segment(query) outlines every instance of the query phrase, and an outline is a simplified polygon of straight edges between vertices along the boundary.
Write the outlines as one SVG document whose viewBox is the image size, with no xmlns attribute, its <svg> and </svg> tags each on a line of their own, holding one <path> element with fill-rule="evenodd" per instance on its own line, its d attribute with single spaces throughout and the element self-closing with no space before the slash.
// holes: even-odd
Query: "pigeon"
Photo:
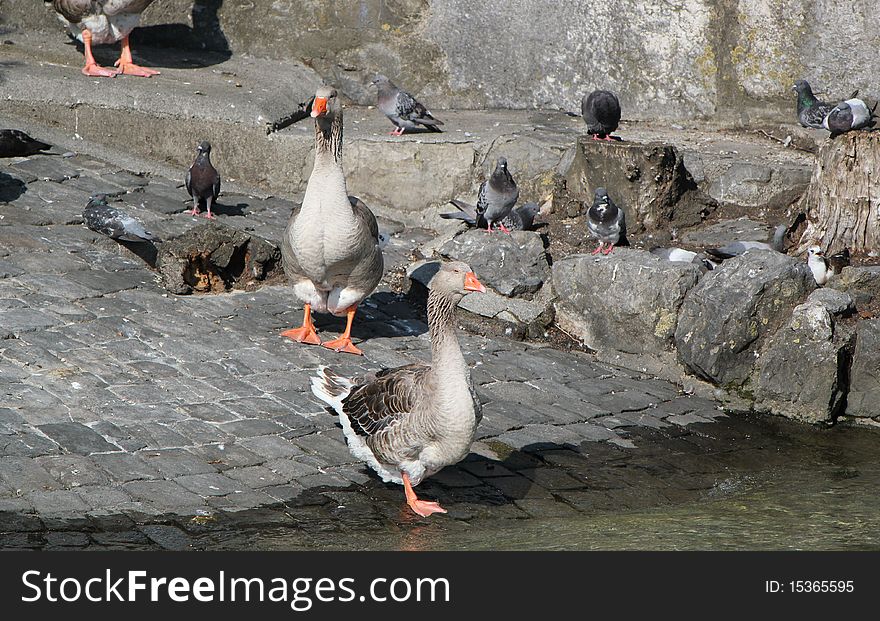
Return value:
<svg viewBox="0 0 880 621">
<path fill-rule="evenodd" d="M 835 269 L 830 266 L 820 246 L 815 245 L 808 247 L 808 265 L 818 286 L 824 286 L 835 273 Z"/>
<path fill-rule="evenodd" d="M 659 247 L 649 250 L 652 254 L 666 261 L 675 262 L 693 263 L 704 273 L 715 268 L 718 265 L 703 255 L 703 254 L 675 247 L 668 248 Z"/>
<path fill-rule="evenodd" d="M 115 240 L 133 242 L 161 242 L 161 239 L 146 230 L 143 224 L 128 214 L 121 210 L 108 205 L 106 195 L 100 194 L 91 197 L 83 212 L 84 222 L 89 229 L 107 236 Z"/>
<path fill-rule="evenodd" d="M 540 212 L 540 208 L 536 202 L 528 202 L 515 208 L 498 224 L 510 230 L 519 230 L 528 231 L 534 228 L 534 220 Z M 487 226 L 485 218 L 477 217 L 476 210 L 474 206 L 459 200 L 448 201 L 459 209 L 460 212 L 440 214 L 440 218 L 462 220 L 470 225 L 482 228 Z"/>
<path fill-rule="evenodd" d="M 779 252 L 783 252 L 783 241 L 788 228 L 786 224 L 780 224 L 775 230 L 771 243 L 755 241 L 736 241 L 719 248 L 712 248 L 706 249 L 707 253 L 720 260 L 728 259 L 742 254 L 749 250 L 769 250 Z"/>
<path fill-rule="evenodd" d="M 814 96 L 810 84 L 805 80 L 798 80 L 791 88 L 797 92 L 797 114 L 800 124 L 804 127 L 819 129 L 823 129 L 823 122 L 826 117 L 834 108 L 834 104 L 820 101 Z M 854 98 L 859 94 L 857 89 L 849 98 Z"/>
<path fill-rule="evenodd" d="M 119 74 L 123 74 L 144 77 L 151 77 L 161 72 L 134 64 L 129 43 L 129 35 L 139 23 L 140 15 L 154 0 L 52 0 L 52 4 L 59 17 L 69 28 L 72 35 L 83 42 L 85 50 L 85 67 L 81 70 L 84 75 L 95 77 L 114 77 Z M 97 64 L 92 53 L 92 44 L 112 44 L 118 41 L 123 42 L 120 58 L 115 62 L 116 69 L 103 67 Z"/>
<path fill-rule="evenodd" d="M 595 190 L 593 202 L 587 213 L 587 225 L 589 234 L 599 240 L 599 245 L 591 254 L 595 255 L 601 252 L 606 255 L 611 253 L 615 245 L 626 240 L 625 212 L 617 207 L 608 195 L 605 188 L 600 187 Z M 607 243 L 607 249 L 602 249 Z"/>
<path fill-rule="evenodd" d="M 510 233 L 503 221 L 511 212 L 519 196 L 517 185 L 509 171 L 506 158 L 500 156 L 496 162 L 496 167 L 488 180 L 483 182 L 479 188 L 475 210 L 477 222 L 485 222 L 487 231 L 491 233 L 493 225 L 498 224 L 502 231 Z"/>
<path fill-rule="evenodd" d="M 877 102 L 871 110 L 862 99 L 852 98 L 836 105 L 823 120 L 822 126 L 830 132 L 832 138 L 845 132 L 873 127 L 875 123 Z"/>
<path fill-rule="evenodd" d="M 200 214 L 200 209 L 203 205 L 207 205 L 207 211 L 204 215 L 205 218 L 214 219 L 211 209 L 219 196 L 221 183 L 220 175 L 210 161 L 211 144 L 207 141 L 202 141 L 197 148 L 198 153 L 193 163 L 186 173 L 185 182 L 186 189 L 193 201 L 193 209 L 188 213 L 194 216 Z"/>
<path fill-rule="evenodd" d="M 621 116 L 621 110 L 619 100 L 614 93 L 604 90 L 596 90 L 583 98 L 581 104 L 582 115 L 587 125 L 588 133 L 592 134 L 594 140 L 604 139 L 610 141 L 616 140 L 611 135 L 618 127 Z"/>
<path fill-rule="evenodd" d="M 429 111 L 409 93 L 398 88 L 386 76 L 378 75 L 372 82 L 378 89 L 378 109 L 393 122 L 397 128 L 389 134 L 397 136 L 402 135 L 405 131 L 414 129 L 421 125 L 433 132 L 439 132 L 443 131 L 437 126 L 444 125 L 441 121 L 433 117 Z"/>
<path fill-rule="evenodd" d="M 51 148 L 51 145 L 38 141 L 22 131 L 14 129 L 4 129 L 0 131 L 0 158 L 23 157 L 33 155 Z"/>
</svg>

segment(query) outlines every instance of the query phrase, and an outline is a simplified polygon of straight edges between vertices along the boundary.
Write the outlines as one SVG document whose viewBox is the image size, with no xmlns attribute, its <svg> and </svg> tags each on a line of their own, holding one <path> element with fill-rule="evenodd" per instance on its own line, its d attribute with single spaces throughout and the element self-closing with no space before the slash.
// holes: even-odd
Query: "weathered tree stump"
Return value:
<svg viewBox="0 0 880 621">
<path fill-rule="evenodd" d="M 819 244 L 828 254 L 842 251 L 847 246 L 853 254 L 880 251 L 880 131 L 858 131 L 845 134 L 826 142 L 820 149 L 809 187 L 799 203 L 806 216 L 807 225 L 798 245 L 798 252 L 805 252 L 810 245 Z"/>
<path fill-rule="evenodd" d="M 575 217 L 581 208 L 580 201 L 591 202 L 596 187 L 605 187 L 616 204 L 626 210 L 628 231 L 633 232 L 649 231 L 666 228 L 672 223 L 676 226 L 686 226 L 699 223 L 713 207 L 713 201 L 698 190 L 696 184 L 684 165 L 682 156 L 672 145 L 595 141 L 585 135 L 577 140 L 573 160 L 565 175 L 565 195 L 558 201 L 565 215 Z"/>
</svg>

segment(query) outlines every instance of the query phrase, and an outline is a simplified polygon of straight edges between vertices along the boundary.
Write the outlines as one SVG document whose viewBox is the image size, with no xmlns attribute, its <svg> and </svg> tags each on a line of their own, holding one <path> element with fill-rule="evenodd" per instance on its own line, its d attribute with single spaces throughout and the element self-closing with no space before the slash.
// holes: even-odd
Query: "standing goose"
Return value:
<svg viewBox="0 0 880 621">
<path fill-rule="evenodd" d="M 336 351 L 358 354 L 363 352 L 352 344 L 350 333 L 357 305 L 375 289 L 383 275 L 383 261 L 376 218 L 362 201 L 349 201 L 342 165 L 343 112 L 335 88 L 325 86 L 317 90 L 310 114 L 315 120 L 315 160 L 301 207 L 293 210 L 282 240 L 282 250 L 284 269 L 298 299 L 304 303 L 304 317 L 302 327 L 284 331 L 282 335 L 301 343 L 320 344 Z M 345 332 L 340 338 L 322 344 L 316 333 L 311 317 L 312 310 L 347 317 Z"/>
<path fill-rule="evenodd" d="M 68 26 L 75 37 L 83 42 L 85 50 L 85 67 L 81 70 L 84 75 L 96 77 L 114 77 L 119 73 L 143 77 L 149 77 L 159 74 L 158 71 L 138 66 L 133 61 L 129 43 L 129 35 L 139 23 L 141 14 L 154 0 L 53 0 L 52 4 L 54 9 Z M 92 44 L 110 44 L 122 41 L 122 50 L 120 58 L 115 63 L 116 69 L 102 67 L 96 63 L 91 50 Z"/>
<path fill-rule="evenodd" d="M 367 463 L 385 481 L 404 485 L 407 502 L 414 512 L 425 517 L 437 512 L 447 512 L 437 503 L 418 499 L 413 489 L 425 478 L 464 458 L 469 451 L 481 413 L 480 404 L 475 395 L 469 369 L 462 354 L 455 331 L 455 309 L 459 301 L 470 291 L 486 292 L 467 264 L 459 262 L 444 263 L 431 281 L 427 306 L 432 358 L 430 364 L 416 363 L 382 371 L 359 382 L 353 382 L 322 366 L 310 382 L 313 393 L 337 412 L 352 454 Z"/>
</svg>

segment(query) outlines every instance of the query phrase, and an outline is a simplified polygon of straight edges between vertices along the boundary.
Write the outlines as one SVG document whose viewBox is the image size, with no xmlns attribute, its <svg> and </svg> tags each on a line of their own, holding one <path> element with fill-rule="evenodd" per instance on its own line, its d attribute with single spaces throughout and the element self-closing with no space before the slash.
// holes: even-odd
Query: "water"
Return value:
<svg viewBox="0 0 880 621">
<path fill-rule="evenodd" d="M 844 429 L 820 430 L 773 419 L 751 419 L 748 433 L 722 434 L 726 449 L 687 460 L 688 467 L 708 465 L 712 470 L 701 475 L 712 484 L 688 491 L 688 478 L 675 495 L 669 493 L 668 478 L 655 479 L 665 494 L 655 496 L 648 485 L 642 491 L 650 506 L 637 509 L 609 509 L 571 516 L 523 519 L 481 518 L 465 521 L 436 517 L 428 521 L 409 520 L 402 512 L 399 520 L 389 520 L 385 527 L 367 529 L 327 527 L 330 532 L 278 529 L 220 535 L 205 543 L 210 547 L 273 550 L 716 550 L 880 550 L 880 463 L 880 433 L 867 429 Z M 735 419 L 705 427 L 709 433 L 739 428 Z M 651 461 L 652 456 L 639 455 L 641 461 Z M 670 496 L 685 498 L 678 502 L 669 500 Z"/>
</svg>

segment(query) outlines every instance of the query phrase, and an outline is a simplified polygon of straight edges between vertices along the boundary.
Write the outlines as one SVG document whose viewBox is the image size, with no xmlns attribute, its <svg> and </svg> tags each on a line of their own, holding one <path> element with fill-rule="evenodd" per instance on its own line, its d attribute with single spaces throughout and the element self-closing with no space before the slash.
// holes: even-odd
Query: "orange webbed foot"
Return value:
<svg viewBox="0 0 880 621">
<path fill-rule="evenodd" d="M 103 67 L 95 63 L 88 63 L 81 71 L 84 75 L 92 77 L 115 77 L 120 72 L 115 69 Z"/>
<path fill-rule="evenodd" d="M 297 342 L 316 345 L 321 345 L 320 339 L 314 329 L 309 326 L 303 326 L 303 327 L 291 329 L 281 332 L 281 336 L 289 338 Z"/>
<path fill-rule="evenodd" d="M 350 338 L 344 336 L 333 340 L 322 343 L 322 346 L 335 351 L 359 355 L 363 355 L 363 352 L 353 344 Z"/>
<path fill-rule="evenodd" d="M 127 75 L 142 77 L 151 77 L 160 74 L 160 72 L 155 70 L 139 66 L 133 63 L 123 62 L 121 59 L 116 61 L 115 66 L 118 67 L 120 73 Z"/>
<path fill-rule="evenodd" d="M 445 509 L 441 507 L 438 502 L 415 499 L 408 501 L 408 504 L 414 512 L 423 517 L 428 517 L 435 513 L 448 513 Z"/>
</svg>

